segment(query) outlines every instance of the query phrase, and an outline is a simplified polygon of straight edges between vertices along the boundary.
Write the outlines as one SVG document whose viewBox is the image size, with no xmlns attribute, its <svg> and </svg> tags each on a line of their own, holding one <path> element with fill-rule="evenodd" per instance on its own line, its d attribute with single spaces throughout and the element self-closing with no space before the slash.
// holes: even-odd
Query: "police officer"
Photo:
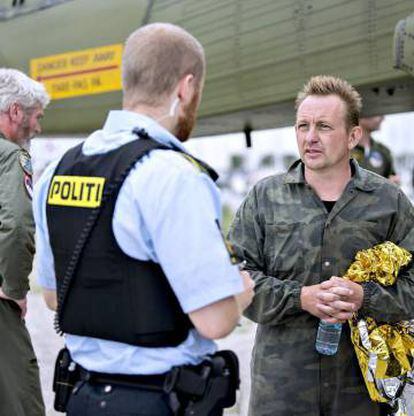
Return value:
<svg viewBox="0 0 414 416">
<path fill-rule="evenodd" d="M 374 116 L 372 117 L 361 117 L 359 123 L 362 130 L 362 136 L 358 145 L 352 150 L 352 157 L 357 160 L 361 167 L 374 172 L 386 178 L 395 183 L 400 184 L 400 177 L 396 174 L 394 166 L 393 159 L 391 152 L 385 145 L 374 140 L 371 135 L 373 131 L 378 131 L 384 118 L 383 116 Z"/>
<path fill-rule="evenodd" d="M 179 27 L 168 24 L 150 24 L 132 33 L 126 43 L 123 56 L 123 110 L 110 112 L 102 130 L 96 131 L 82 144 L 68 151 L 59 162 L 45 171 L 35 192 L 34 210 L 37 228 L 38 260 L 37 270 L 47 303 L 53 309 L 57 307 L 60 327 L 66 334 L 66 345 L 72 358 L 80 367 L 80 379 L 67 402 L 68 415 L 109 415 L 132 414 L 170 415 L 178 405 L 161 388 L 174 366 L 197 365 L 216 350 L 213 340 L 229 334 L 237 323 L 241 312 L 251 302 L 254 284 L 246 272 L 240 272 L 232 263 L 218 225 L 221 213 L 218 191 L 212 179 L 215 175 L 211 168 L 189 155 L 181 143 L 188 139 L 194 125 L 204 83 L 205 63 L 203 48 L 195 38 Z"/>
<path fill-rule="evenodd" d="M 38 364 L 32 347 L 30 337 L 23 319 L 26 313 L 26 295 L 29 288 L 28 276 L 31 270 L 34 251 L 34 225 L 31 204 L 32 182 L 32 172 L 30 156 L 28 150 L 30 139 L 41 131 L 40 122 L 44 109 L 49 102 L 49 98 L 43 86 L 17 70 L 1 68 L 0 73 L 0 282 L 0 332 L 1 336 L 0 349 L 0 414 L 11 416 L 37 416 L 45 414 L 39 380 Z"/>
</svg>

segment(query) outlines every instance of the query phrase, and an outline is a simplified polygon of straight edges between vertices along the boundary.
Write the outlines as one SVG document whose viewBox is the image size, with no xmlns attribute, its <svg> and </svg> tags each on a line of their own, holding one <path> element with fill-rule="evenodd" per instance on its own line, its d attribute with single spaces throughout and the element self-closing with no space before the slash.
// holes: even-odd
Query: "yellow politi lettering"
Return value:
<svg viewBox="0 0 414 416">
<path fill-rule="evenodd" d="M 74 176 L 58 175 L 53 177 L 52 182 L 49 189 L 48 202 L 49 205 L 54 205 L 78 207 L 89 208 L 95 208 L 100 206 L 105 182 L 105 178 L 101 177 L 90 177 Z"/>
</svg>

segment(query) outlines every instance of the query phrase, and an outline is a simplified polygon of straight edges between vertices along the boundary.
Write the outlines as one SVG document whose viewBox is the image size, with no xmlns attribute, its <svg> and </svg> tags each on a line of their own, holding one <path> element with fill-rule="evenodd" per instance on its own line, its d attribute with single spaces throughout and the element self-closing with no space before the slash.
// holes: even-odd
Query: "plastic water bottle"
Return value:
<svg viewBox="0 0 414 416">
<path fill-rule="evenodd" d="M 320 320 L 315 344 L 316 349 L 320 354 L 327 355 L 335 355 L 337 351 L 339 344 L 342 328 L 342 324 L 338 323 L 332 324 L 322 320 Z"/>
</svg>

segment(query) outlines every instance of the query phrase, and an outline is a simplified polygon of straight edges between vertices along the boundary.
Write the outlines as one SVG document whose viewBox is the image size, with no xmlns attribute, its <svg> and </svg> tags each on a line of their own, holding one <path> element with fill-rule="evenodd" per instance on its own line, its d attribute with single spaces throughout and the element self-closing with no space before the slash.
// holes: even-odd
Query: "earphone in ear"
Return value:
<svg viewBox="0 0 414 416">
<path fill-rule="evenodd" d="M 171 117 L 174 117 L 178 106 L 180 101 L 178 97 L 176 97 L 172 103 L 170 109 L 169 114 L 167 114 Z"/>
</svg>

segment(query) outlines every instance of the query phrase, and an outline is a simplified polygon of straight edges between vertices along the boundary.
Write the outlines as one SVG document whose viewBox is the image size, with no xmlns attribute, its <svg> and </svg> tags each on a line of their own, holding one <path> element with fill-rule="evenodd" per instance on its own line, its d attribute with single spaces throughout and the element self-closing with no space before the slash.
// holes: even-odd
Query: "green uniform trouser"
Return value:
<svg viewBox="0 0 414 416">
<path fill-rule="evenodd" d="M 38 365 L 27 329 L 20 317 L 18 308 L 9 301 L 0 300 L 0 416 L 44 416 L 45 412 L 41 391 Z"/>
</svg>

